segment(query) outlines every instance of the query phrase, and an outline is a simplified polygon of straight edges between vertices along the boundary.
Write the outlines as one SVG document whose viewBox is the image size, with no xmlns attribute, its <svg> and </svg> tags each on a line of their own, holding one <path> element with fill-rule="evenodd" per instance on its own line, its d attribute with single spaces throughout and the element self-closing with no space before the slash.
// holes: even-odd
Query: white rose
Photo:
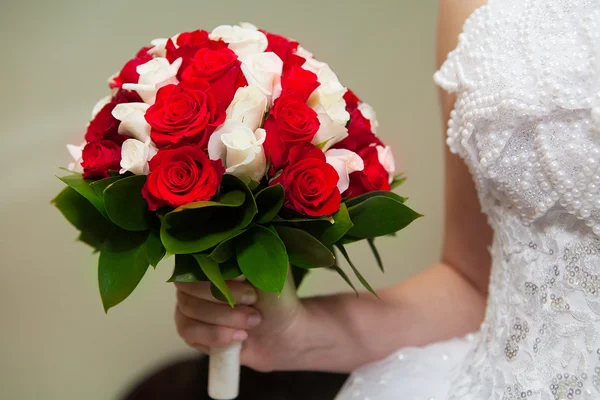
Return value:
<svg viewBox="0 0 600 400">
<path fill-rule="evenodd" d="M 96 116 L 102 109 L 106 105 L 112 100 L 112 96 L 106 96 L 98 101 L 93 108 L 91 117 L 93 120 Z"/>
<path fill-rule="evenodd" d="M 154 57 L 166 57 L 166 46 L 168 42 L 169 38 L 158 38 L 151 41 L 152 48 L 148 49 L 148 53 Z M 179 34 L 172 36 L 171 39 L 176 48 L 177 46 L 177 39 Z"/>
<path fill-rule="evenodd" d="M 120 174 L 123 174 L 128 171 L 138 175 L 147 175 L 149 171 L 148 161 L 152 159 L 157 152 L 157 150 L 153 144 L 148 140 L 146 142 L 142 142 L 136 139 L 127 139 L 122 146 L 120 167 L 121 166 Z"/>
<path fill-rule="evenodd" d="M 233 99 L 226 112 L 227 114 L 227 120 L 234 120 L 242 123 L 252 130 L 253 132 L 261 126 L 263 118 L 267 108 L 267 102 L 268 100 L 265 94 L 256 86 L 249 86 L 238 88 Z"/>
<path fill-rule="evenodd" d="M 328 64 L 314 59 L 312 54 L 302 47 L 298 47 L 295 54 L 306 59 L 306 61 L 302 66 L 303 69 L 315 73 L 318 81 L 321 85 L 312 94 L 308 101 L 309 106 L 314 109 L 319 113 L 324 112 L 328 114 L 335 123 L 342 125 L 346 125 L 350 118 L 349 114 L 346 110 L 346 103 L 343 97 L 347 90 L 340 82 L 338 77 L 333 71 Z"/>
<path fill-rule="evenodd" d="M 175 60 L 171 65 L 166 58 L 159 57 L 151 60 L 144 64 L 138 66 L 137 71 L 140 76 L 137 84 L 124 84 L 123 89 L 136 91 L 146 104 L 154 104 L 157 92 L 160 88 L 169 84 L 175 84 L 180 83 L 176 77 L 179 69 L 182 63 L 182 58 Z"/>
<path fill-rule="evenodd" d="M 283 66 L 282 60 L 273 52 L 265 52 L 251 55 L 242 60 L 241 69 L 249 85 L 257 86 L 270 100 L 270 102 L 274 101 L 281 93 L 281 78 Z"/>
<path fill-rule="evenodd" d="M 81 164 L 82 162 L 82 153 L 84 146 L 85 148 L 85 142 L 80 146 L 69 144 L 67 144 L 67 149 L 71 156 L 73 160 L 68 166 L 68 170 L 75 172 L 81 173 L 83 172 L 83 168 Z"/>
<path fill-rule="evenodd" d="M 253 26 L 244 25 L 244 27 L 238 26 L 223 25 L 217 27 L 209 34 L 209 38 L 213 40 L 222 40 L 229 45 L 227 46 L 241 59 L 253 54 L 264 52 L 268 45 L 268 41 L 266 35 L 258 30 Z"/>
<path fill-rule="evenodd" d="M 321 83 L 321 84 L 311 95 L 307 104 L 312 108 L 319 113 L 326 112 L 334 122 L 340 125 L 345 126 L 351 117 L 346 110 L 346 103 L 343 97 L 347 90 L 339 81 L 332 79 Z"/>
<path fill-rule="evenodd" d="M 327 113 L 320 113 L 318 116 L 320 126 L 312 141 L 315 146 L 320 146 L 324 152 L 347 137 L 348 136 L 348 132 L 345 126 L 335 123 Z"/>
<path fill-rule="evenodd" d="M 311 95 L 308 101 L 308 105 L 319 113 L 324 112 L 328 114 L 334 122 L 345 126 L 350 118 L 349 114 L 346 110 L 346 103 L 343 97 L 347 90 L 340 82 L 337 76 L 329 66 L 328 64 L 318 61 L 312 58 L 307 58 L 305 63 L 302 66 L 303 69 L 313 72 L 317 75 L 317 79 L 320 85 Z M 311 54 L 306 52 L 305 56 Z M 305 52 L 303 48 L 301 54 Z"/>
<path fill-rule="evenodd" d="M 162 57 L 162 58 L 166 57 L 166 45 L 168 41 L 168 38 L 159 38 L 155 39 L 150 42 L 152 46 L 148 51 L 148 54 L 152 55 L 154 57 Z"/>
<path fill-rule="evenodd" d="M 305 59 L 306 60 L 302 67 L 304 69 L 316 74 L 319 82 L 324 82 L 331 79 L 335 76 L 335 80 L 339 80 L 337 78 L 331 69 L 326 63 L 319 61 L 314 58 L 312 53 L 303 48 L 304 47 L 299 46 L 295 53 L 297 55 Z"/>
<path fill-rule="evenodd" d="M 302 67 L 304 69 L 314 73 L 317 75 L 318 81 L 323 84 L 328 83 L 332 81 L 338 83 L 339 83 L 339 79 L 327 63 L 322 62 L 314 59 L 312 54 L 300 46 L 295 53 L 297 55 L 305 59 L 306 60 Z"/>
<path fill-rule="evenodd" d="M 138 140 L 144 142 L 150 138 L 150 132 L 151 128 L 145 118 L 145 114 L 150 105 L 145 103 L 121 103 L 114 108 L 112 112 L 113 117 L 121 122 L 118 129 L 119 134 L 129 136 Z"/>
<path fill-rule="evenodd" d="M 364 118 L 368 119 L 370 122 L 372 132 L 375 133 L 379 125 L 376 115 L 375 110 L 368 104 L 363 102 L 358 105 L 358 110 L 360 111 Z"/>
<path fill-rule="evenodd" d="M 250 23 L 246 22 L 242 22 L 238 25 L 242 28 L 252 30 L 258 30 L 258 28 L 254 25 Z"/>
<path fill-rule="evenodd" d="M 364 163 L 361 157 L 357 154 L 349 150 L 343 149 L 331 149 L 325 153 L 327 163 L 335 168 L 339 176 L 339 180 L 337 186 L 341 194 L 349 188 L 350 179 L 349 175 L 354 172 L 364 170 Z"/>
<path fill-rule="evenodd" d="M 302 66 L 302 68 L 309 71 L 314 73 L 319 78 L 323 69 L 328 68 L 328 67 L 327 63 L 321 62 L 311 57 L 307 58 L 306 57 L 306 61 Z"/>
<path fill-rule="evenodd" d="M 395 169 L 395 161 L 393 156 L 392 151 L 390 146 L 383 147 L 378 145 L 376 148 L 378 156 L 378 160 L 380 163 L 389 174 L 389 181 L 391 184 L 394 179 Z"/>
<path fill-rule="evenodd" d="M 313 59 L 313 54 L 301 46 L 298 46 L 297 51 L 296 49 L 295 54 L 306 59 L 308 61 L 309 59 Z"/>
<path fill-rule="evenodd" d="M 264 175 L 266 168 L 266 159 L 264 154 L 263 145 L 266 138 L 266 133 L 264 129 L 259 128 L 254 132 L 245 125 L 237 121 L 227 121 L 211 135 L 208 145 L 208 152 L 211 160 L 223 160 L 226 167 L 226 173 L 233 175 L 245 181 L 251 180 L 260 181 Z"/>
</svg>

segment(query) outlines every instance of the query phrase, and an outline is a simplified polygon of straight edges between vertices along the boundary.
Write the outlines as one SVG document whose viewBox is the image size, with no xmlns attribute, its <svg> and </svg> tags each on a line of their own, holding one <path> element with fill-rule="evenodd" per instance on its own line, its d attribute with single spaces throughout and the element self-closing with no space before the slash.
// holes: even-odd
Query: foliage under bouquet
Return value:
<svg viewBox="0 0 600 400">
<path fill-rule="evenodd" d="M 210 33 L 202 30 L 181 33 L 171 38 L 153 40 L 151 46 L 142 48 L 109 82 L 111 94 L 95 106 L 82 146 L 68 146 L 74 159 L 68 175 L 60 178 L 67 186 L 52 202 L 80 232 L 79 239 L 99 252 L 98 280 L 105 311 L 124 300 L 135 288 L 151 264 L 154 268 L 167 255 L 175 255 L 175 268 L 170 281 L 182 282 L 211 281 L 214 296 L 235 306 L 226 281 L 242 276 L 261 291 L 281 293 L 291 270 L 297 281 L 311 268 L 331 268 L 353 285 L 336 263 L 334 247 L 347 259 L 360 282 L 371 292 L 371 288 L 349 259 L 344 245 L 367 239 L 381 267 L 373 239 L 400 231 L 420 215 L 404 205 L 405 199 L 389 191 L 404 179 L 395 175 L 395 166 L 391 151 L 375 134 L 378 126 L 374 110 L 341 84 L 335 73 L 294 41 L 244 24 L 237 26 L 219 26 Z"/>
</svg>

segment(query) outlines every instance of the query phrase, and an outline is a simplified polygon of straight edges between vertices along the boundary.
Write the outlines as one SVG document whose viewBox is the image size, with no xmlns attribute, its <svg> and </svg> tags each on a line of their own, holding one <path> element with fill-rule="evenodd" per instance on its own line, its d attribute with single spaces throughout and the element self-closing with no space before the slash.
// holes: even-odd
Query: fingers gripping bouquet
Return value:
<svg viewBox="0 0 600 400">
<path fill-rule="evenodd" d="M 69 175 L 59 178 L 68 185 L 52 202 L 81 233 L 79 238 L 100 253 L 98 273 L 100 292 L 105 311 L 124 300 L 135 288 L 151 264 L 154 268 L 167 254 L 175 255 L 175 267 L 171 282 L 211 281 L 214 296 L 235 306 L 226 281 L 242 276 L 261 291 L 282 293 L 290 267 L 296 279 L 312 268 L 331 268 L 353 285 L 336 263 L 334 247 L 348 260 L 359 281 L 372 293 L 371 287 L 349 260 L 344 245 L 367 239 L 381 267 L 373 239 L 400 231 L 420 215 L 404 205 L 405 199 L 389 191 L 404 179 L 394 176 L 395 166 L 391 151 L 375 134 L 378 126 L 374 110 L 341 84 L 328 65 L 317 60 L 294 41 L 244 24 L 237 26 L 219 26 L 211 32 L 200 30 L 152 41 L 152 46 L 141 49 L 109 82 L 112 94 L 96 104 L 82 146 L 67 146 L 74 158 Z M 240 348 L 223 350 L 223 358 L 211 379 L 211 395 L 216 398 L 236 397 Z"/>
</svg>

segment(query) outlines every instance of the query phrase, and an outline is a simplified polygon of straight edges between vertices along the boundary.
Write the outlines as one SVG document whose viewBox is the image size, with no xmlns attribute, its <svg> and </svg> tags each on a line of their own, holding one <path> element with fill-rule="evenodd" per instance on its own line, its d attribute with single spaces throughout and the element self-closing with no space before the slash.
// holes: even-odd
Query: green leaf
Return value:
<svg viewBox="0 0 600 400">
<path fill-rule="evenodd" d="M 274 218 L 271 222 L 276 223 L 287 223 L 285 224 L 293 223 L 316 222 L 323 221 L 327 221 L 331 222 L 330 219 L 331 217 L 326 216 L 322 217 L 309 217 L 303 216 L 283 215 L 279 215 Z"/>
<path fill-rule="evenodd" d="M 220 269 L 224 280 L 232 280 L 242 275 L 242 273 L 240 269 L 236 259 L 232 258 L 233 259 L 228 260 L 220 265 Z"/>
<path fill-rule="evenodd" d="M 149 228 L 149 224 L 152 214 L 148 209 L 147 201 L 142 197 L 142 189 L 145 184 L 147 176 L 143 175 L 136 175 L 121 179 L 109 185 L 104 191 L 104 200 L 107 214 L 112 221 L 123 229 L 130 231 L 143 231 Z"/>
<path fill-rule="evenodd" d="M 100 212 L 84 197 L 79 193 L 70 187 L 65 187 L 51 202 L 75 228 L 81 231 L 88 232 L 98 237 L 104 237 L 106 233 L 112 224 L 100 214 Z"/>
<path fill-rule="evenodd" d="M 277 233 L 285 245 L 290 263 L 302 268 L 324 268 L 332 266 L 335 262 L 334 254 L 324 245 L 314 237 L 305 231 L 300 229 L 284 226 L 276 226 Z"/>
<path fill-rule="evenodd" d="M 406 177 L 404 175 L 400 174 L 394 177 L 392 182 L 390 185 L 391 189 L 395 189 L 396 188 L 406 181 Z"/>
<path fill-rule="evenodd" d="M 251 179 L 247 184 L 248 188 L 252 191 L 253 191 L 259 187 L 261 183 Z"/>
<path fill-rule="evenodd" d="M 347 235 L 344 236 L 344 237 L 339 240 L 334 244 L 338 245 L 337 244 L 345 245 L 357 242 L 358 241 L 364 240 L 364 238 L 358 238 Z"/>
<path fill-rule="evenodd" d="M 344 280 L 353 290 L 356 294 L 358 297 L 359 293 L 348 276 L 338 265 L 334 265 L 331 269 L 337 272 Z"/>
<path fill-rule="evenodd" d="M 349 199 L 344 202 L 348 208 L 352 207 L 364 202 L 369 199 L 376 197 L 386 197 L 397 201 L 403 204 L 406 200 L 406 198 L 402 197 L 393 192 L 387 191 L 372 191 L 374 192 L 369 192 L 359 196 Z"/>
<path fill-rule="evenodd" d="M 224 296 L 231 307 L 235 306 L 235 301 L 222 275 L 218 264 L 212 260 L 207 255 L 201 254 L 194 254 L 193 256 L 196 260 L 204 273 L 210 280 L 218 289 Z"/>
<path fill-rule="evenodd" d="M 161 239 L 168 252 L 174 254 L 186 254 L 202 252 L 217 245 L 226 239 L 239 232 L 248 226 L 258 211 L 252 194 L 248 187 L 239 179 L 231 175 L 224 175 L 222 185 L 222 195 L 218 200 L 207 202 L 200 202 L 185 206 L 166 214 L 161 226 Z"/>
<path fill-rule="evenodd" d="M 372 238 L 391 234 L 404 228 L 416 219 L 422 216 L 403 204 L 397 200 L 386 195 L 387 196 L 374 196 L 348 208 L 349 215 L 354 225 L 347 233 L 349 236 L 357 238 Z"/>
<path fill-rule="evenodd" d="M 299 267 L 292 265 L 291 264 L 292 279 L 293 277 L 295 289 L 299 289 L 306 275 L 310 272 L 308 269 Z"/>
<path fill-rule="evenodd" d="M 222 302 L 228 303 L 228 301 L 227 299 L 219 289 L 211 282 L 210 285 L 210 291 L 214 298 Z"/>
<path fill-rule="evenodd" d="M 174 272 L 168 282 L 196 282 L 209 281 L 209 278 L 204 273 L 193 256 L 184 254 L 175 255 L 175 263 Z"/>
<path fill-rule="evenodd" d="M 322 150 L 323 149 L 324 149 L 328 142 L 330 142 L 333 138 L 332 136 L 331 138 L 324 140 L 324 141 L 317 144 L 316 147 Z"/>
<path fill-rule="evenodd" d="M 347 209 L 346 204 L 342 203 L 338 212 L 334 214 L 333 219 L 334 223 L 327 226 L 326 227 L 321 236 L 321 240 L 324 244 L 328 245 L 336 243 L 339 240 L 354 226 Z"/>
<path fill-rule="evenodd" d="M 289 261 L 285 246 L 277 234 L 262 226 L 257 225 L 243 234 L 235 241 L 237 261 L 240 268 L 244 275 L 252 285 L 261 290 L 268 292 L 274 292 L 281 293 L 285 284 L 289 268 Z"/>
<path fill-rule="evenodd" d="M 146 233 L 139 233 L 119 231 L 108 236 L 102 248 L 99 259 L 98 275 L 100 292 L 104 308 L 106 312 L 112 307 L 120 303 L 132 293 L 148 269 L 148 262 L 146 255 L 145 243 L 147 235 Z"/>
<path fill-rule="evenodd" d="M 276 184 L 268 187 L 259 192 L 256 196 L 256 202 L 258 210 L 258 214 L 256 218 L 256 223 L 263 224 L 269 222 L 279 213 L 284 202 L 284 190 L 282 185 Z"/>
<path fill-rule="evenodd" d="M 216 262 L 220 264 L 225 262 L 232 258 L 235 254 L 235 250 L 234 246 L 233 241 L 237 236 L 241 235 L 244 231 L 243 230 L 234 233 L 224 240 L 218 245 L 214 249 L 210 254 L 211 259 Z"/>
<path fill-rule="evenodd" d="M 106 235 L 100 235 L 90 232 L 84 232 L 82 231 L 78 237 L 77 240 L 88 245 L 93 248 L 95 253 L 100 251 L 103 245 Z"/>
<path fill-rule="evenodd" d="M 160 239 L 160 234 L 155 231 L 151 231 L 147 238 L 146 245 L 147 258 L 150 264 L 155 268 L 157 267 L 158 263 L 162 260 L 166 253 L 166 251 Z"/>
<path fill-rule="evenodd" d="M 377 248 L 374 243 L 375 239 L 373 238 L 369 238 L 368 240 L 367 238 L 368 243 L 373 254 L 379 267 L 382 272 L 385 272 L 381 257 Z"/>
<path fill-rule="evenodd" d="M 59 167 L 57 168 L 71 175 L 81 175 L 81 173 L 77 172 L 74 171 L 64 167 Z"/>
<path fill-rule="evenodd" d="M 235 249 L 232 240 L 229 240 L 222 242 L 211 252 L 209 256 L 210 256 L 212 260 L 218 263 L 223 263 L 232 258 L 235 253 Z M 236 232 L 239 234 L 243 233 L 243 231 L 239 231 L 241 232 Z"/>
<path fill-rule="evenodd" d="M 121 179 L 120 175 L 119 177 L 111 177 L 95 181 L 90 182 L 89 186 L 100 199 L 104 199 L 104 190 L 111 184 Z"/>
<path fill-rule="evenodd" d="M 343 245 L 336 245 L 348 263 L 358 279 L 363 286 L 371 293 L 377 297 L 378 297 L 376 293 L 370 285 L 354 265 L 348 255 Z"/>
<path fill-rule="evenodd" d="M 223 194 L 217 201 L 198 201 L 181 206 L 174 210 L 166 214 L 167 221 L 172 224 L 176 225 L 178 221 L 183 221 L 187 216 L 192 214 L 186 211 L 203 209 L 209 207 L 239 207 L 244 203 L 245 197 L 245 192 L 238 190 L 237 190 Z"/>
<path fill-rule="evenodd" d="M 80 194 L 85 198 L 107 219 L 107 216 L 102 198 L 97 196 L 95 192 L 90 186 L 91 181 L 83 179 L 82 174 L 73 174 L 66 176 L 62 177 L 58 177 L 59 179 Z"/>
</svg>

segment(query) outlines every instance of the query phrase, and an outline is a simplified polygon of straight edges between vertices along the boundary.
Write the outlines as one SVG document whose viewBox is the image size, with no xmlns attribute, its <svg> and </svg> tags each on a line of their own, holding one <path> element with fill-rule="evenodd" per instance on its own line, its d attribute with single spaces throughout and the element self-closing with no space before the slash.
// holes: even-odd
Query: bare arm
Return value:
<svg viewBox="0 0 600 400">
<path fill-rule="evenodd" d="M 357 298 L 352 294 L 312 298 L 300 301 L 291 290 L 278 301 L 256 291 L 249 284 L 241 282 L 228 282 L 233 295 L 241 306 L 231 309 L 213 299 L 207 282 L 177 284 L 178 299 L 175 317 L 179 335 L 191 346 L 205 352 L 210 351 L 209 347 L 220 347 L 243 341 L 242 363 L 258 370 L 311 370 L 350 371 L 361 365 L 384 357 L 399 348 L 407 346 L 417 346 L 465 334 L 478 328 L 483 316 L 490 270 L 490 261 L 487 248 L 491 241 L 492 233 L 480 208 L 471 176 L 461 160 L 446 151 L 445 158 L 445 215 L 444 245 L 440 261 L 406 282 L 379 292 L 381 301 L 369 295 Z M 441 0 L 438 25 L 438 65 L 444 60 L 448 52 L 454 48 L 464 21 L 485 0 Z M 442 120 L 446 122 L 454 103 L 453 96 L 441 92 Z"/>
<path fill-rule="evenodd" d="M 422 345 L 464 334 L 477 329 L 483 318 L 490 270 L 490 260 L 487 248 L 491 241 L 492 233 L 480 208 L 472 178 L 463 162 L 445 149 L 445 213 L 444 246 L 440 263 L 432 266 L 408 281 L 380 292 L 383 302 L 368 296 L 343 295 L 305 300 L 308 311 L 318 321 L 309 325 L 311 334 L 306 336 L 313 339 L 314 352 L 307 352 L 301 364 L 294 367 L 343 371 L 351 370 L 367 362 L 382 358 L 400 347 Z M 477 7 L 482 5 L 482 0 L 441 0 L 439 13 L 437 59 L 440 66 L 448 52 L 455 48 L 464 21 Z M 455 101 L 453 97 L 440 91 L 442 118 L 445 125 Z"/>
</svg>

